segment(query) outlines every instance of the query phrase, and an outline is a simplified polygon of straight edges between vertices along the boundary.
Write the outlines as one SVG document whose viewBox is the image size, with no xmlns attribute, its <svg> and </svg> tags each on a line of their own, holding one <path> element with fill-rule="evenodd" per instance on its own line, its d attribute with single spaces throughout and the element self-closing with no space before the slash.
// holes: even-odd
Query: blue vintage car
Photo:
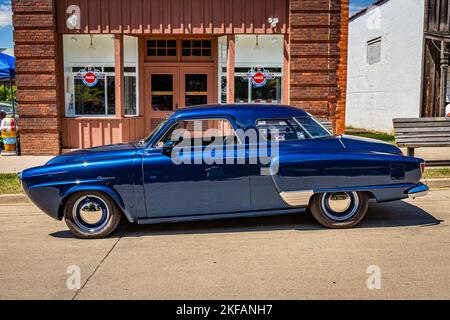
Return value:
<svg viewBox="0 0 450 320">
<path fill-rule="evenodd" d="M 429 188 L 420 182 L 424 167 L 424 160 L 404 156 L 396 146 L 374 140 L 345 136 L 334 136 L 309 114 L 295 107 L 260 105 L 217 105 L 183 109 L 173 114 L 145 139 L 141 141 L 104 146 L 71 152 L 55 157 L 43 166 L 29 169 L 19 173 L 24 191 L 39 208 L 53 218 L 65 221 L 70 230 L 77 236 L 83 238 L 98 238 L 108 236 L 117 226 L 123 217 L 131 223 L 146 224 L 299 213 L 308 211 L 326 228 L 347 228 L 355 226 L 365 217 L 370 199 L 384 202 L 425 195 Z"/>
</svg>

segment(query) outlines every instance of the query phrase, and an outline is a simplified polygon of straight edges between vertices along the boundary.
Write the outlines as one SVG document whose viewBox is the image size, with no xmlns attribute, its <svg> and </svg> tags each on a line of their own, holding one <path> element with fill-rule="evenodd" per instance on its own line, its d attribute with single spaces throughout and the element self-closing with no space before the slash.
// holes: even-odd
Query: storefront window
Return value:
<svg viewBox="0 0 450 320">
<path fill-rule="evenodd" d="M 115 80 L 114 67 L 104 67 L 102 68 L 95 68 L 105 73 L 105 78 L 98 81 L 96 85 L 92 87 L 89 87 L 84 84 L 82 80 L 77 78 L 77 72 L 73 72 L 69 80 L 73 81 L 73 91 L 71 104 L 68 109 L 74 111 L 70 115 L 76 116 L 91 115 L 106 115 L 108 116 L 115 115 Z M 137 115 L 136 84 L 136 80 L 135 67 L 126 69 L 133 72 L 125 72 L 125 84 L 124 88 L 125 98 L 125 115 Z M 77 70 L 78 67 L 74 67 L 73 71 Z"/>
<path fill-rule="evenodd" d="M 134 76 L 125 76 L 125 115 L 136 115 L 137 113 L 137 99 L 136 94 L 137 90 L 136 85 L 136 77 Z"/>
<path fill-rule="evenodd" d="M 96 35 L 92 37 L 85 35 L 77 35 L 72 36 L 64 35 L 64 42 L 65 97 L 66 103 L 66 116 L 70 117 L 77 116 L 111 116 L 115 115 L 116 102 L 115 91 L 115 72 L 114 49 L 113 37 L 109 35 Z M 130 116 L 135 116 L 139 114 L 137 96 L 137 39 L 125 36 L 124 39 L 124 58 L 125 62 L 124 75 L 124 98 L 125 102 L 124 111 L 125 115 Z M 90 84 L 83 80 L 81 70 L 86 70 L 89 66 L 97 76 L 97 80 Z"/>
<path fill-rule="evenodd" d="M 240 35 L 235 37 L 235 62 L 234 97 L 236 103 L 261 103 L 282 104 L 283 62 L 284 56 L 283 51 L 284 43 L 282 35 Z M 225 36 L 219 39 L 219 51 L 220 99 L 222 103 L 227 102 L 227 41 Z M 262 79 L 256 72 L 260 69 L 265 75 Z M 259 79 L 259 83 L 250 77 L 255 74 Z"/>
<path fill-rule="evenodd" d="M 269 103 L 281 103 L 281 77 L 277 77 L 274 79 L 268 80 L 266 85 L 262 87 L 257 88 L 253 86 L 251 92 L 251 98 L 253 102 L 260 103 L 264 102 Z"/>
<path fill-rule="evenodd" d="M 114 115 L 115 113 L 115 81 L 114 77 L 110 77 L 112 76 L 106 78 L 107 80 L 107 115 Z"/>
<path fill-rule="evenodd" d="M 249 72 L 243 72 L 245 68 L 235 68 L 235 103 L 264 103 L 281 104 L 282 88 L 282 75 L 281 68 L 266 69 L 266 71 L 271 73 L 274 77 L 273 79 L 267 79 L 266 83 L 262 86 L 255 86 L 252 81 L 253 80 L 247 78 Z M 252 68 L 247 69 L 251 70 Z"/>
<path fill-rule="evenodd" d="M 89 88 L 79 79 L 74 80 L 75 86 L 74 92 L 75 100 L 75 114 L 81 114 L 92 115 L 107 114 L 106 108 L 105 97 L 106 90 L 105 85 L 105 80 L 99 80 L 98 84 L 95 87 Z"/>
<path fill-rule="evenodd" d="M 249 98 L 249 83 L 248 79 L 245 79 L 241 76 L 235 76 L 235 101 L 238 102 L 243 103 L 247 103 L 250 101 Z"/>
</svg>

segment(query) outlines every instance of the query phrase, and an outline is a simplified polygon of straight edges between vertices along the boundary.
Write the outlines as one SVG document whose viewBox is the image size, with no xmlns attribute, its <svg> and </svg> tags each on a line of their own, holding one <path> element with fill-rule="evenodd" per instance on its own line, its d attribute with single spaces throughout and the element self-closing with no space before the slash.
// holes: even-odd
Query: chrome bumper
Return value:
<svg viewBox="0 0 450 320">
<path fill-rule="evenodd" d="M 421 184 L 414 187 L 412 188 L 407 191 L 408 197 L 413 199 L 419 197 L 425 196 L 427 195 L 429 191 L 429 187 L 427 185 Z"/>
</svg>

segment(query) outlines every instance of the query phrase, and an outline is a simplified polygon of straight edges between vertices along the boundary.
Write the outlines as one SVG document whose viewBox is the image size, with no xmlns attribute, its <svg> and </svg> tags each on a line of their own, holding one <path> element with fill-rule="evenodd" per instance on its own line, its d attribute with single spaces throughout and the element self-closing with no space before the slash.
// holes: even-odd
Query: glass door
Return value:
<svg viewBox="0 0 450 320">
<path fill-rule="evenodd" d="M 174 112 L 181 108 L 189 107 L 197 105 L 210 104 L 215 102 L 214 93 L 215 93 L 214 74 L 214 67 L 200 66 L 170 66 L 164 67 L 158 66 L 146 67 L 145 95 L 146 93 L 146 111 L 145 115 L 146 121 L 146 132 L 150 132 L 157 127 L 159 123 L 165 120 L 171 112 Z"/>
<path fill-rule="evenodd" d="M 214 90 L 213 73 L 212 68 L 206 67 L 181 67 L 180 74 L 180 103 L 181 107 L 188 107 L 205 104 L 214 103 Z"/>
<path fill-rule="evenodd" d="M 176 111 L 179 107 L 179 68 L 175 67 L 152 67 L 146 69 L 146 80 L 145 84 L 146 100 L 146 132 L 150 132 L 166 119 L 170 113 Z"/>
<path fill-rule="evenodd" d="M 174 84 L 174 74 L 159 74 L 155 73 L 151 75 L 151 105 L 152 111 L 173 111 L 176 107 L 174 96 L 175 91 Z"/>
</svg>

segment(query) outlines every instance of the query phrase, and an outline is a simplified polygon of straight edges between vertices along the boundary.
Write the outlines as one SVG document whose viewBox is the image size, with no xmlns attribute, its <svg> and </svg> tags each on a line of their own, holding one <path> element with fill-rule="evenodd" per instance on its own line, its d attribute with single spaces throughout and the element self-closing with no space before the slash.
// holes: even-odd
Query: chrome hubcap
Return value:
<svg viewBox="0 0 450 320">
<path fill-rule="evenodd" d="M 109 215 L 109 211 L 107 206 L 103 199 L 97 196 L 91 195 L 87 195 L 78 199 L 74 205 L 73 210 L 73 215 L 74 221 L 78 227 L 84 231 L 89 232 L 96 232 L 100 230 L 105 226 L 108 221 Z"/>
<path fill-rule="evenodd" d="M 344 212 L 350 207 L 351 203 L 351 199 L 349 194 L 347 193 L 333 193 L 327 200 L 329 208 L 333 211 L 337 213 L 341 213 Z"/>
<path fill-rule="evenodd" d="M 331 219 L 337 221 L 345 221 L 349 219 L 355 215 L 358 209 L 359 203 L 359 198 L 357 192 L 338 192 L 334 193 L 325 193 L 322 197 L 322 208 L 326 216 Z"/>
<path fill-rule="evenodd" d="M 94 224 L 98 223 L 101 219 L 103 214 L 103 210 L 102 209 L 98 203 L 93 201 L 88 201 L 83 204 L 79 209 L 80 215 L 80 217 L 85 223 L 94 225 Z"/>
</svg>

